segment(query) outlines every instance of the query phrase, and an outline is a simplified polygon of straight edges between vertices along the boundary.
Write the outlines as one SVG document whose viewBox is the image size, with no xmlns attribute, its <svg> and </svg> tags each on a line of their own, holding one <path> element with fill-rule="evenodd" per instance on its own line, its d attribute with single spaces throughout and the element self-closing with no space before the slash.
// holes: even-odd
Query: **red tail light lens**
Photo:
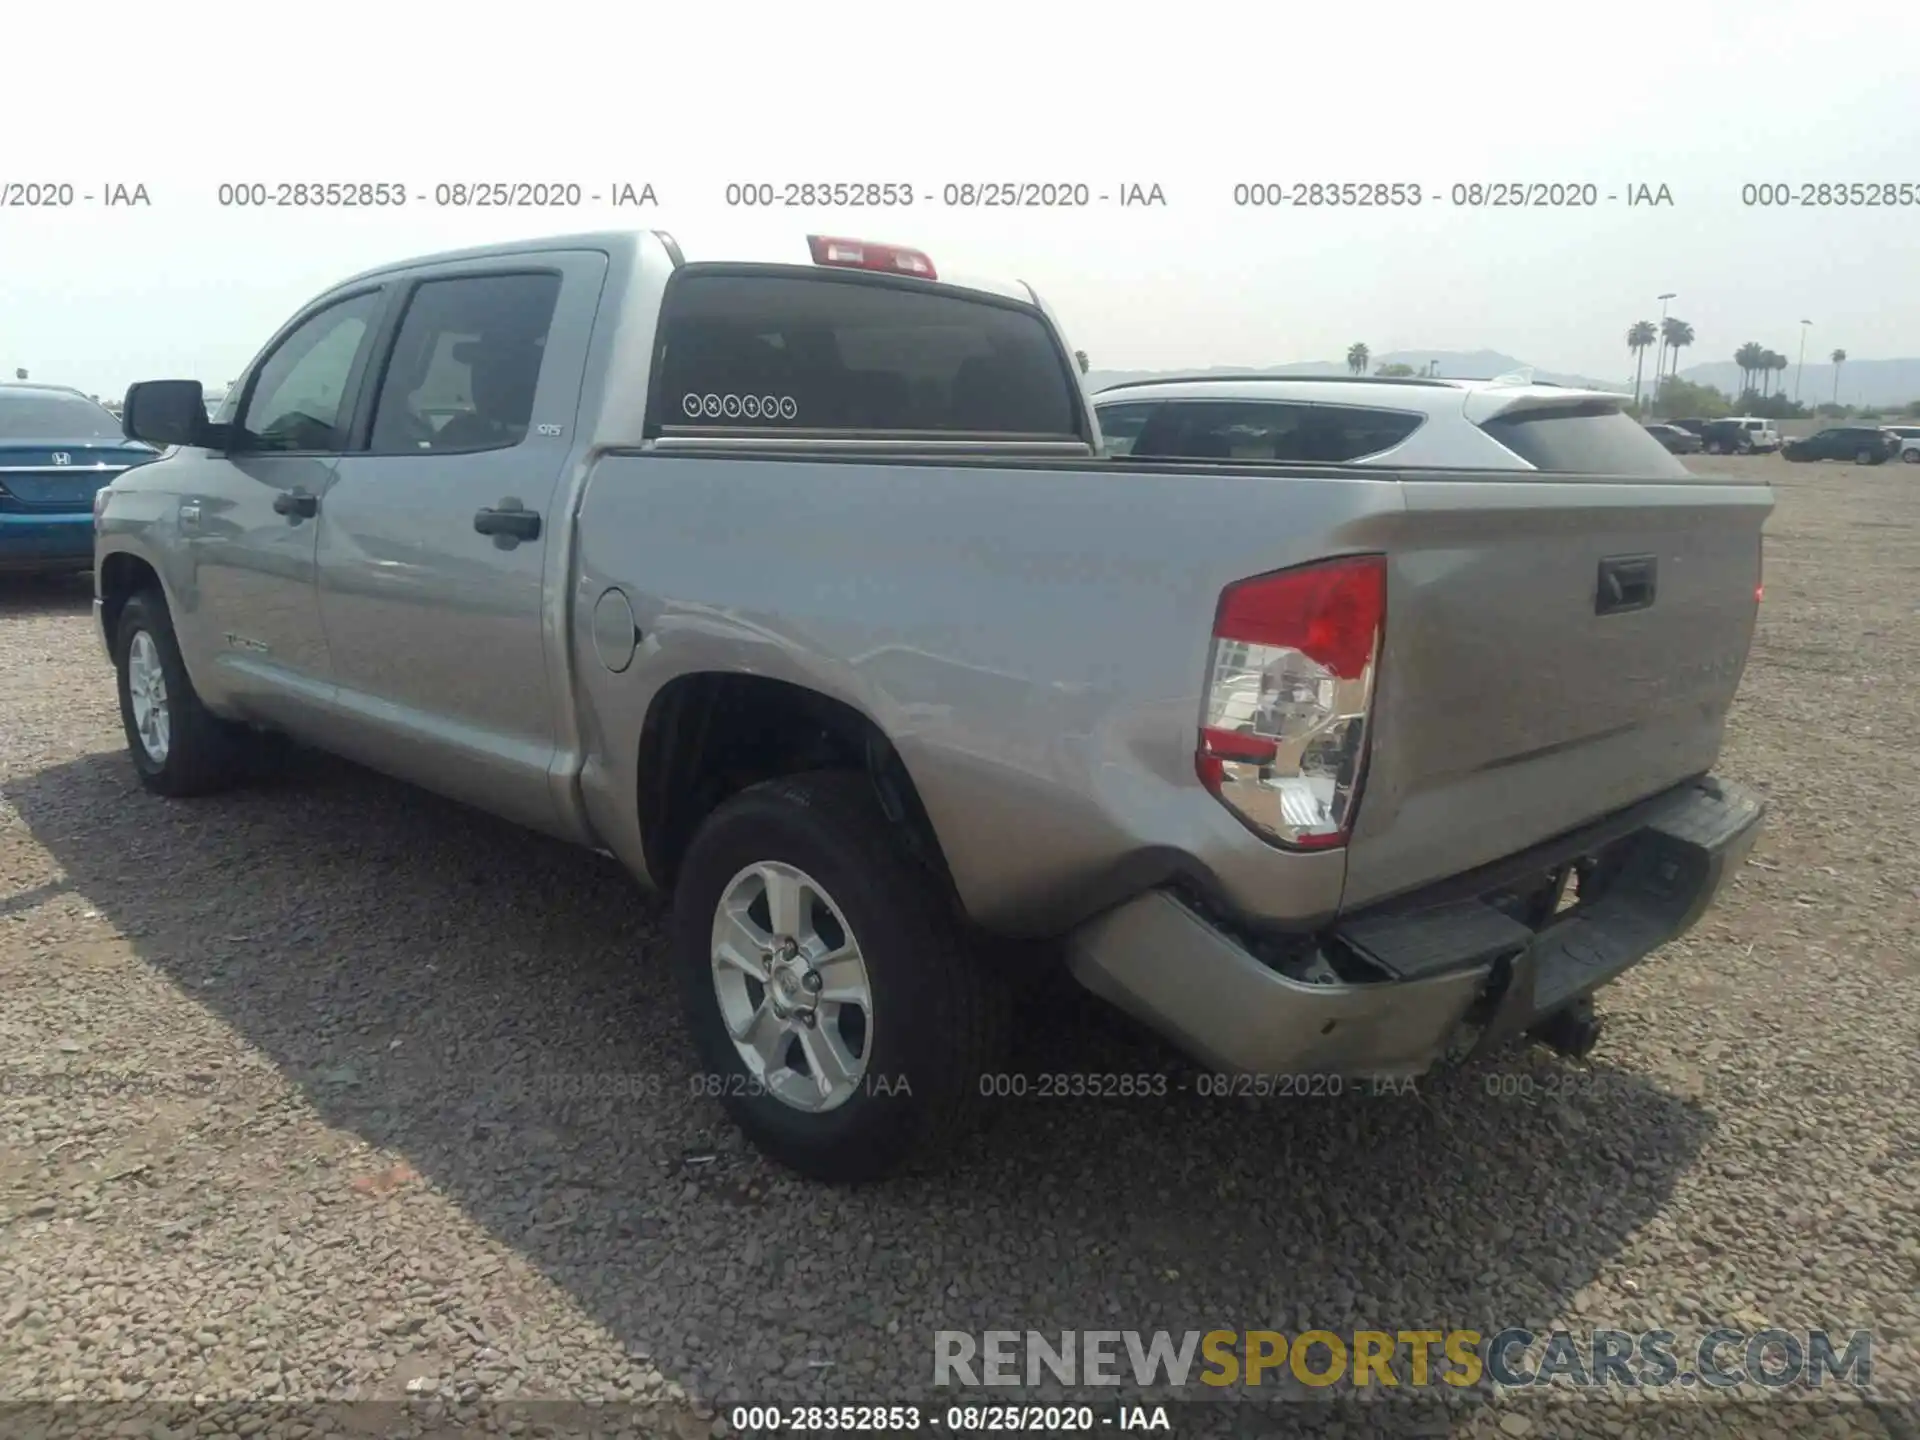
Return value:
<svg viewBox="0 0 1920 1440">
<path fill-rule="evenodd" d="M 924 252 L 904 247 L 845 238 L 810 235 L 808 239 L 813 261 L 819 265 L 908 275 L 928 280 L 938 279 L 933 264 Z"/>
<path fill-rule="evenodd" d="M 1203 784 L 1250 828 L 1275 844 L 1313 849 L 1341 846 L 1348 838 L 1364 772 L 1368 718 L 1385 620 L 1386 566 L 1381 556 L 1359 556 L 1320 563 L 1236 583 L 1224 592 L 1218 608 L 1195 768 Z"/>
</svg>

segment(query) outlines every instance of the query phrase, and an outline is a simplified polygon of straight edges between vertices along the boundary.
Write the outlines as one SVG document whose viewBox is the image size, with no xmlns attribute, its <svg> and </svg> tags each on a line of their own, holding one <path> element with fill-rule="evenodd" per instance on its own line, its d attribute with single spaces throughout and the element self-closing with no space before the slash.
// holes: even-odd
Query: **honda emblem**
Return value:
<svg viewBox="0 0 1920 1440">
<path fill-rule="evenodd" d="M 58 451 L 52 453 L 51 459 L 53 464 L 57 466 L 65 466 L 71 464 L 71 456 L 69 452 Z"/>
</svg>

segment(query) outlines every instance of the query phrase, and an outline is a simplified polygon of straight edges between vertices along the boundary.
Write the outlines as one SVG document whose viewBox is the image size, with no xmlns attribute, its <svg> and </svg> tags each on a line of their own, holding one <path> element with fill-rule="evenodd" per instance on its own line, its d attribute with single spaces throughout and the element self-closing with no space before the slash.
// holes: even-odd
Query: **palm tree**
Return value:
<svg viewBox="0 0 1920 1440">
<path fill-rule="evenodd" d="M 1695 335 L 1691 326 L 1685 321 L 1670 317 L 1664 323 L 1662 331 L 1662 345 L 1673 358 L 1668 373 L 1677 382 L 1678 375 L 1679 349 L 1695 342 Z M 1656 386 L 1656 398 L 1659 392 Z"/>
<path fill-rule="evenodd" d="M 1757 388 L 1756 374 L 1763 368 L 1762 362 L 1765 351 L 1757 342 L 1749 341 L 1738 347 L 1733 357 L 1742 374 L 1741 394 Z"/>
<path fill-rule="evenodd" d="M 1087 353 L 1083 350 L 1076 350 L 1074 353 L 1076 362 L 1080 371 L 1083 375 L 1089 372 L 1090 365 Z"/>
<path fill-rule="evenodd" d="M 1641 383 L 1644 361 L 1644 351 L 1655 343 L 1657 336 L 1656 328 L 1651 322 L 1643 320 L 1632 325 L 1627 333 L 1627 343 L 1636 363 L 1634 394 L 1634 407 L 1637 414 L 1640 409 Z"/>
<path fill-rule="evenodd" d="M 1771 392 L 1777 397 L 1783 397 L 1785 373 L 1790 368 L 1791 362 L 1789 358 L 1782 353 L 1775 352 L 1771 356 L 1771 368 L 1778 373 Z"/>
<path fill-rule="evenodd" d="M 1834 366 L 1833 403 L 1837 404 L 1837 394 L 1840 381 L 1841 368 L 1847 360 L 1847 352 L 1843 349 L 1835 349 L 1831 354 L 1830 359 Z"/>
<path fill-rule="evenodd" d="M 15 377 L 16 381 L 25 382 L 28 378 L 28 370 L 24 367 L 20 367 L 15 369 Z"/>
<path fill-rule="evenodd" d="M 1357 376 L 1365 374 L 1370 358 L 1370 349 L 1365 343 L 1357 342 L 1349 348 L 1346 357 L 1346 363 L 1350 373 Z"/>
</svg>

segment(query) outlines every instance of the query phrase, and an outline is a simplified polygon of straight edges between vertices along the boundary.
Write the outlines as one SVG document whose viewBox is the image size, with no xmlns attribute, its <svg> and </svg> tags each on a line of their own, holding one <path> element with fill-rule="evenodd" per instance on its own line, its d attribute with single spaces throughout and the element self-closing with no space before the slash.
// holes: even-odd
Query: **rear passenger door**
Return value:
<svg viewBox="0 0 1920 1440">
<path fill-rule="evenodd" d="M 548 663 L 548 634 L 561 634 L 546 588 L 550 560 L 565 529 L 563 473 L 571 452 L 587 352 L 606 269 L 603 253 L 557 251 L 516 262 L 498 258 L 443 267 L 404 280 L 363 397 L 355 435 L 320 506 L 317 559 L 319 603 L 346 733 L 339 746 L 364 762 L 527 824 L 548 829 L 556 820 L 547 780 L 557 741 L 556 673 Z"/>
</svg>

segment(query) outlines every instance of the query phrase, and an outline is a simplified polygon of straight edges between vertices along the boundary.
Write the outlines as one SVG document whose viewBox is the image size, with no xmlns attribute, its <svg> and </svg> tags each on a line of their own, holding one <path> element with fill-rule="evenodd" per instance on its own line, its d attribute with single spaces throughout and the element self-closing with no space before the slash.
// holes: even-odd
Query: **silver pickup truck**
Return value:
<svg viewBox="0 0 1920 1440">
<path fill-rule="evenodd" d="M 241 781 L 286 736 L 616 857 L 674 900 L 674 961 L 697 1057 L 737 1122 L 767 1154 L 816 1177 L 873 1178 L 945 1143 L 994 1092 L 1007 1025 L 1033 971 L 1057 964 L 1215 1069 L 1253 1075 L 1413 1075 L 1526 1036 L 1579 1055 L 1594 1043 L 1593 990 L 1692 925 L 1756 836 L 1762 805 L 1711 771 L 1756 623 L 1767 487 L 1686 472 L 1610 402 L 1489 392 L 1470 413 L 1532 428 L 1562 468 L 1426 469 L 1107 456 L 1070 348 L 1030 287 L 945 276 L 923 252 L 817 236 L 805 263 L 687 263 L 670 236 L 649 232 L 516 243 L 397 264 L 355 277 L 308 304 L 269 341 L 210 420 L 194 381 L 138 383 L 125 397 L 126 433 L 172 451 L 103 488 L 95 507 L 97 623 L 115 668 L 132 761 L 150 790 L 185 797 Z"/>
</svg>

